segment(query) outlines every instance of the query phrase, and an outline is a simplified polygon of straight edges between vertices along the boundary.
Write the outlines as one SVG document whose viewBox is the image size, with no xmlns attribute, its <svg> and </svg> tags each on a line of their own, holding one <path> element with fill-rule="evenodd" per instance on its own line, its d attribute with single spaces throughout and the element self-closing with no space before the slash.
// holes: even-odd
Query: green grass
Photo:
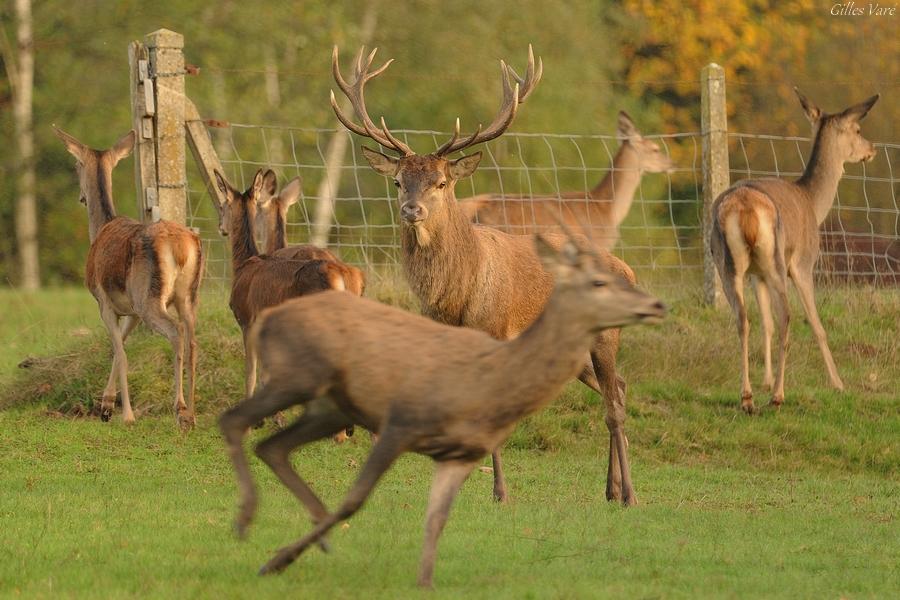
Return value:
<svg viewBox="0 0 900 600">
<path fill-rule="evenodd" d="M 202 306 L 198 428 L 187 436 L 176 431 L 171 413 L 171 353 L 163 340 L 139 328 L 128 344 L 131 390 L 140 418 L 134 427 L 66 416 L 98 398 L 109 368 L 109 347 L 92 299 L 85 291 L 65 289 L 26 296 L 6 290 L 0 296 L 7 309 L 0 320 L 0 468 L 0 597 L 300 597 L 471 598 L 892 597 L 900 587 L 900 533 L 900 383 L 897 320 L 900 298 L 896 291 L 832 290 L 820 293 L 819 305 L 847 392 L 829 391 L 820 355 L 798 308 L 794 306 L 785 407 L 750 418 L 738 411 L 739 379 L 734 329 L 729 314 L 680 300 L 663 326 L 633 328 L 624 333 L 620 364 L 629 384 L 627 428 L 640 507 L 626 510 L 603 500 L 607 437 L 600 398 L 574 383 L 552 407 L 521 424 L 507 446 L 506 461 L 512 504 L 498 507 L 490 501 L 490 475 L 476 471 L 461 493 L 441 542 L 433 596 L 414 589 L 430 466 L 425 458 L 406 455 L 385 477 L 366 506 L 345 526 L 331 532 L 332 554 L 311 551 L 279 577 L 258 578 L 254 572 L 276 549 L 304 533 L 309 523 L 293 497 L 254 459 L 254 471 L 261 490 L 261 507 L 247 542 L 234 540 L 230 527 L 236 500 L 235 481 L 213 422 L 218 411 L 239 399 L 243 376 L 239 335 L 222 294 L 205 294 Z M 321 442 L 297 454 L 295 463 L 329 505 L 334 507 L 355 477 L 369 447 L 368 436 L 358 435 L 343 447 Z M 30 369 L 15 367 L 30 355 Z"/>
</svg>

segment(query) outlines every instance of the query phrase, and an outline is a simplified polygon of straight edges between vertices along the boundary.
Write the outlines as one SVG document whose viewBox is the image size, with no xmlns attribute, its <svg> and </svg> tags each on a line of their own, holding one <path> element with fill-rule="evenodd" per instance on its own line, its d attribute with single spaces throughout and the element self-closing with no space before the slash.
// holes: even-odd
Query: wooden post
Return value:
<svg viewBox="0 0 900 600">
<path fill-rule="evenodd" d="M 156 166 L 159 212 L 159 218 L 185 225 L 187 217 L 185 127 L 185 68 L 183 52 L 184 39 L 182 35 L 165 29 L 161 29 L 146 36 L 146 43 L 149 54 L 150 74 L 154 82 L 156 109 L 155 125 L 156 145 Z"/>
<path fill-rule="evenodd" d="M 195 105 L 189 98 L 185 97 L 184 101 L 185 107 L 185 127 L 187 134 L 187 139 L 189 147 L 210 195 L 221 206 L 225 201 L 225 197 L 219 189 L 214 178 L 214 170 L 217 170 L 224 175 L 224 171 L 216 152 L 207 127 L 202 121 Z"/>
<path fill-rule="evenodd" d="M 729 186 L 730 178 L 727 139 L 727 123 L 724 68 L 712 62 L 701 70 L 701 125 L 702 147 L 703 197 L 703 243 L 704 247 L 703 268 L 704 296 L 705 302 L 709 304 L 719 304 L 723 297 L 721 283 L 718 278 L 710 250 L 711 212 L 713 202 Z"/>
<path fill-rule="evenodd" d="M 146 47 L 139 41 L 133 41 L 129 46 L 129 56 L 133 128 L 136 133 L 136 143 L 134 158 L 137 208 L 139 217 L 144 222 L 159 220 L 159 211 L 157 199 L 156 157 L 154 130 L 155 98 L 153 81 L 149 75 L 149 56 Z"/>
</svg>

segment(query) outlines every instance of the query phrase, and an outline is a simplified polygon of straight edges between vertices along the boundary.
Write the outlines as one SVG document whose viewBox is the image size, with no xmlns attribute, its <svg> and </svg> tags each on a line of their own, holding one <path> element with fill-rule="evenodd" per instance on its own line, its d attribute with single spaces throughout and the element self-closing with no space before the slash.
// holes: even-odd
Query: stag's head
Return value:
<svg viewBox="0 0 900 600">
<path fill-rule="evenodd" d="M 635 287 L 631 282 L 607 270 L 596 248 L 584 239 L 570 234 L 564 223 L 560 223 L 568 238 L 559 248 L 540 235 L 535 236 L 536 251 L 546 270 L 554 276 L 555 296 L 561 302 L 568 318 L 583 324 L 588 332 L 598 333 L 604 329 L 620 327 L 640 323 L 659 323 L 666 314 L 666 308 L 660 300 Z"/>
<path fill-rule="evenodd" d="M 838 113 L 825 113 L 801 93 L 798 89 L 794 88 L 807 117 L 812 125 L 814 135 L 821 151 L 841 157 L 842 162 L 851 163 L 873 160 L 877 152 L 873 144 L 861 135 L 860 123 L 881 96 L 877 94 L 862 102 L 852 106 Z"/>
<path fill-rule="evenodd" d="M 650 139 L 644 138 L 628 114 L 624 111 L 620 111 L 618 117 L 618 126 L 617 133 L 623 144 L 627 144 L 637 154 L 638 170 L 642 173 L 654 173 L 673 172 L 674 164 L 671 159 L 660 147 L 657 143 Z"/>
<path fill-rule="evenodd" d="M 222 193 L 224 201 L 219 203 L 213 195 L 219 218 L 219 230 L 222 237 L 232 234 L 237 230 L 247 229 L 247 235 L 253 236 L 253 225 L 256 218 L 257 203 L 274 195 L 277 183 L 275 172 L 268 170 L 264 172 L 261 168 L 256 173 L 249 188 L 243 193 L 232 187 L 219 171 L 214 172 L 217 187 Z"/>
<path fill-rule="evenodd" d="M 375 124 L 367 113 L 364 98 L 364 87 L 366 83 L 386 70 L 391 60 L 370 73 L 376 50 L 366 56 L 361 48 L 355 62 L 354 82 L 348 83 L 340 73 L 337 46 L 333 52 L 333 74 L 338 86 L 350 101 L 360 124 L 347 116 L 338 105 L 332 91 L 331 104 L 339 120 L 351 131 L 370 138 L 399 156 L 392 156 L 364 147 L 363 153 L 372 168 L 378 173 L 392 178 L 397 189 L 402 226 L 414 229 L 419 245 L 427 245 L 430 238 L 428 223 L 438 221 L 449 212 L 456 209 L 454 188 L 457 181 L 470 176 L 476 170 L 481 158 L 480 152 L 454 159 L 448 157 L 458 151 L 496 138 L 503 134 L 513 121 L 518 107 L 534 89 L 542 74 L 542 63 L 539 58 L 536 67 L 532 50 L 529 45 L 529 61 L 524 77 L 519 77 L 511 67 L 501 60 L 502 103 L 497 115 L 487 128 L 478 127 L 471 135 L 461 136 L 459 119 L 457 119 L 453 136 L 433 153 L 417 154 L 409 146 L 392 134 L 382 116 L 379 126 Z"/>
</svg>

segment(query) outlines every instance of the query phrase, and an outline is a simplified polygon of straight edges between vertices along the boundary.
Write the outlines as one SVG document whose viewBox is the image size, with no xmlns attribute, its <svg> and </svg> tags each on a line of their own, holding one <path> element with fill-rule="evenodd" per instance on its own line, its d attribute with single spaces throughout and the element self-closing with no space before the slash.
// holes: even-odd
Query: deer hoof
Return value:
<svg viewBox="0 0 900 600">
<path fill-rule="evenodd" d="M 105 407 L 101 407 L 100 417 L 102 422 L 109 422 L 111 418 L 112 414 L 112 409 Z"/>
<path fill-rule="evenodd" d="M 752 393 L 746 392 L 741 394 L 741 408 L 746 414 L 751 415 L 755 413 L 755 408 L 752 397 Z"/>
</svg>

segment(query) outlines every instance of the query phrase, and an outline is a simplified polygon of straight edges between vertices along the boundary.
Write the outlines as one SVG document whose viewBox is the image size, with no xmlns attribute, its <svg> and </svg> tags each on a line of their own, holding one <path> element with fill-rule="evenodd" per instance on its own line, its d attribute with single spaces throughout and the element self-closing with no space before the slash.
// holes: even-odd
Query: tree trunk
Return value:
<svg viewBox="0 0 900 600">
<path fill-rule="evenodd" d="M 317 191 L 317 201 L 310 243 L 323 248 L 327 245 L 332 225 L 334 208 L 333 203 L 338 190 L 341 168 L 345 156 L 349 134 L 344 131 L 339 131 L 331 138 L 327 147 L 325 158 L 325 173 Z M 377 22 L 376 3 L 372 2 L 367 3 L 360 34 L 362 44 L 367 43 L 372 36 Z M 348 105 L 345 99 L 343 106 L 344 110 L 348 111 Z"/>
<path fill-rule="evenodd" d="M 17 77 L 14 100 L 14 119 L 19 158 L 17 166 L 18 176 L 16 212 L 16 233 L 20 266 L 20 286 L 26 290 L 37 290 L 40 286 L 35 188 L 35 177 L 32 102 L 34 65 L 32 29 L 31 0 L 15 0 L 15 8 L 17 19 Z"/>
</svg>

